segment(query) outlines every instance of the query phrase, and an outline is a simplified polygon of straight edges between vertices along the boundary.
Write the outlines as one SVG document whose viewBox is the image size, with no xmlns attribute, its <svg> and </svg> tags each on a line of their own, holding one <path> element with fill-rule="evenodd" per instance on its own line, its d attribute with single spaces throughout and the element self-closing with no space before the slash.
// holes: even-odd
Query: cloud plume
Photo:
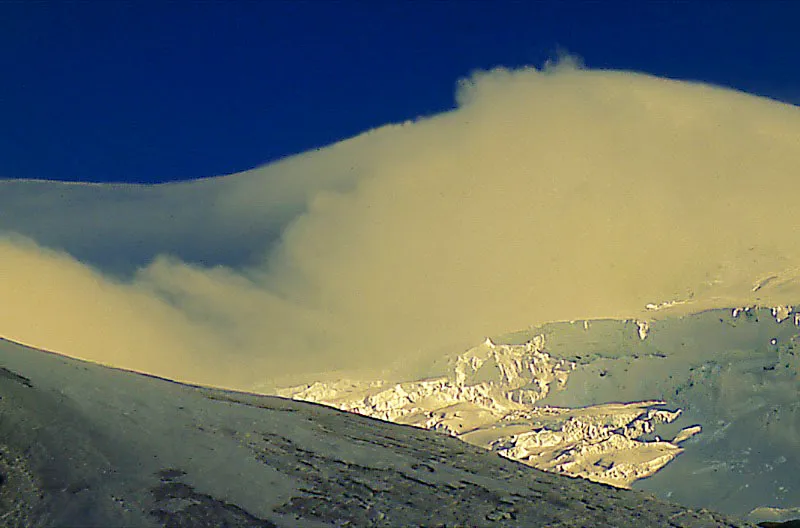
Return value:
<svg viewBox="0 0 800 528">
<path fill-rule="evenodd" d="M 568 65 L 537 70 L 480 72 L 458 83 L 456 110 L 408 123 L 386 126 L 322 149 L 237 175 L 159 186 L 72 185 L 40 182 L 0 182 L 0 336 L 77 356 L 190 381 L 242 388 L 309 373 L 410 368 L 448 348 L 550 320 L 642 316 L 645 304 L 686 299 L 696 309 L 754 302 L 787 303 L 799 300 L 800 234 L 794 188 L 800 157 L 800 108 L 724 89 L 625 72 L 581 70 Z M 753 282 L 772 278 L 766 286 L 753 291 Z"/>
</svg>

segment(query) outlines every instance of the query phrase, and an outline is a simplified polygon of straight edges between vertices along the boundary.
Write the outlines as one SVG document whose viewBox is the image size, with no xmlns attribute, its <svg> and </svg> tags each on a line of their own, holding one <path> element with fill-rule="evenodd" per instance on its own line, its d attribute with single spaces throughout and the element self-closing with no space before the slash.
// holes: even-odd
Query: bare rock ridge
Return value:
<svg viewBox="0 0 800 528">
<path fill-rule="evenodd" d="M 694 510 L 659 500 L 646 494 L 536 470 L 437 432 L 385 422 L 319 405 L 266 396 L 209 389 L 108 368 L 0 341 L 0 525 L 11 527 L 75 526 L 210 527 L 434 526 L 663 527 L 734 527 L 751 525 L 705 510 Z"/>
</svg>

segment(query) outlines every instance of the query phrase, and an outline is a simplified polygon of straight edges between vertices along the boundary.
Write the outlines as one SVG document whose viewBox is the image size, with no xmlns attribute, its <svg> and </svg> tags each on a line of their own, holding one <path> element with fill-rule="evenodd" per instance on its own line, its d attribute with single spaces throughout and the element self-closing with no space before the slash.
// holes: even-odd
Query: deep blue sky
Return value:
<svg viewBox="0 0 800 528">
<path fill-rule="evenodd" d="M 373 1 L 362 0 L 173 2 L 41 1 L 0 2 L 0 108 L 3 124 L 0 135 L 0 178 L 37 178 L 82 181 L 161 181 L 202 177 L 235 172 L 351 136 L 372 127 L 452 108 L 455 81 L 473 70 L 495 66 L 540 65 L 561 48 L 582 57 L 587 67 L 626 69 L 729 86 L 800 104 L 800 1 L 770 2 L 764 0 L 627 2 Z"/>
</svg>

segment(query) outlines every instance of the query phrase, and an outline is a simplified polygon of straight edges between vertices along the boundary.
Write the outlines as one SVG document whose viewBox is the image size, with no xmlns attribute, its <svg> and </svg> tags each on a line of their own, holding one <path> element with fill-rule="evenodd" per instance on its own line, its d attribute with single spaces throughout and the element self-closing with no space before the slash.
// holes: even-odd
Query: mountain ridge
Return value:
<svg viewBox="0 0 800 528">
<path fill-rule="evenodd" d="M 602 526 L 751 526 L 706 510 L 692 510 L 643 494 L 538 471 L 435 432 L 392 424 L 317 405 L 273 397 L 191 386 L 113 369 L 0 341 L 0 362 L 6 375 L 0 376 L 0 402 L 3 412 L 0 430 L 2 484 L 0 488 L 0 515 L 7 526 L 220 526 L 251 527 L 328 526 Z"/>
</svg>

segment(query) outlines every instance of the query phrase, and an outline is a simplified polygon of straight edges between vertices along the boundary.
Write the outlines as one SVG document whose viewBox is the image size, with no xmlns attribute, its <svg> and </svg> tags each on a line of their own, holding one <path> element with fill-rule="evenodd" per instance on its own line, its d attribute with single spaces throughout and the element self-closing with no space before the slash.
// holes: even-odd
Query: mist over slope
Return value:
<svg viewBox="0 0 800 528">
<path fill-rule="evenodd" d="M 581 70 L 568 64 L 537 70 L 480 72 L 458 83 L 456 110 L 376 130 L 325 148 L 240 174 L 178 184 L 151 186 L 81 185 L 23 181 L 0 181 L 1 336 L 105 363 L 187 380 L 240 388 L 343 371 L 411 371 L 443 351 L 479 342 L 481 338 L 549 321 L 641 315 L 648 303 L 683 301 L 692 309 L 751 304 L 790 304 L 798 298 L 800 235 L 793 188 L 800 159 L 800 108 L 720 88 L 625 72 Z"/>
</svg>

